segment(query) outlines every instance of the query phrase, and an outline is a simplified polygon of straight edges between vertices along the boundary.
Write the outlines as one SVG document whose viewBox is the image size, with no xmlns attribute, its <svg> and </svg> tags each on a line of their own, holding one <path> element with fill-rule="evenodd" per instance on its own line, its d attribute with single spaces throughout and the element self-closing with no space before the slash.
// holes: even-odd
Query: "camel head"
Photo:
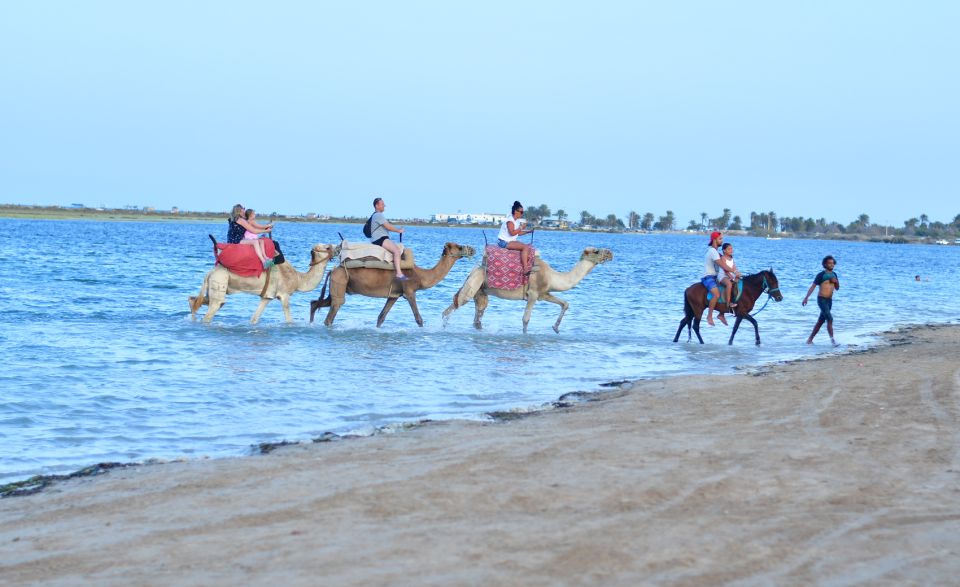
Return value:
<svg viewBox="0 0 960 587">
<path fill-rule="evenodd" d="M 589 247 L 585 248 L 581 257 L 581 260 L 585 260 L 598 265 L 604 263 L 613 259 L 613 254 L 611 250 L 602 248 Z"/>
<path fill-rule="evenodd" d="M 451 242 L 447 242 L 444 247 L 443 255 L 453 257 L 457 259 L 465 257 L 471 257 L 475 255 L 475 250 L 472 246 L 459 244 Z"/>
<path fill-rule="evenodd" d="M 311 265 L 314 265 L 330 259 L 334 256 L 334 246 L 329 244 L 317 244 L 312 247 L 311 254 Z"/>
</svg>

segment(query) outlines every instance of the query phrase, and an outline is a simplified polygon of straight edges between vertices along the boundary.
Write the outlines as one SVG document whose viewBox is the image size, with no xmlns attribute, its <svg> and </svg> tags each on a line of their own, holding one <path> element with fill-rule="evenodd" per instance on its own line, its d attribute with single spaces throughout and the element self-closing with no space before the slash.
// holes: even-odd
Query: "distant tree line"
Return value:
<svg viewBox="0 0 960 587">
<path fill-rule="evenodd" d="M 719 216 L 712 217 L 706 212 L 701 212 L 699 219 L 691 219 L 685 229 L 694 231 L 725 230 L 745 231 L 757 235 L 788 233 L 800 235 L 833 234 L 856 234 L 872 236 L 891 236 L 940 238 L 960 236 L 960 213 L 950 223 L 931 221 L 925 213 L 905 220 L 902 226 L 890 226 L 872 223 L 868 214 L 861 214 L 847 225 L 823 218 L 778 216 L 775 211 L 761 212 L 750 211 L 748 224 L 738 215 L 733 215 L 729 208 L 724 208 Z M 679 228 L 673 211 L 667 210 L 664 215 L 656 216 L 651 212 L 640 214 L 632 210 L 622 218 L 612 213 L 605 216 L 596 216 L 585 210 L 580 212 L 579 224 L 583 227 L 653 231 L 673 231 Z M 531 224 L 539 224 L 552 217 L 550 207 L 542 204 L 525 208 L 525 217 Z M 561 209 L 556 212 L 556 219 L 561 222 L 569 220 L 569 216 L 565 210 Z"/>
</svg>

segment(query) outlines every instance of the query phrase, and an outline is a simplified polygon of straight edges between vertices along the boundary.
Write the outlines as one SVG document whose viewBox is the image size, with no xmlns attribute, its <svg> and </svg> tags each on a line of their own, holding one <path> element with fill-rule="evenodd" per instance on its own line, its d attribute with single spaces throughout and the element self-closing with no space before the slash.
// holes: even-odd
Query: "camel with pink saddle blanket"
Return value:
<svg viewBox="0 0 960 587">
<path fill-rule="evenodd" d="M 613 259 L 612 250 L 589 247 L 584 250 L 579 260 L 569 272 L 556 272 L 544 259 L 536 257 L 533 269 L 528 278 L 522 275 L 519 252 L 488 245 L 485 263 L 471 272 L 460 289 L 454 296 L 453 302 L 443 313 L 445 324 L 454 311 L 471 299 L 475 302 L 474 327 L 482 329 L 481 319 L 489 301 L 489 296 L 513 300 L 526 300 L 526 307 L 523 317 L 523 332 L 526 333 L 533 307 L 538 300 L 544 300 L 561 306 L 561 312 L 552 329 L 559 334 L 559 325 L 570 304 L 550 292 L 570 290 L 598 265 Z M 497 287 L 504 284 L 509 287 Z M 500 263 L 504 264 L 505 268 L 500 267 Z M 506 257 L 504 253 L 513 257 Z"/>
</svg>

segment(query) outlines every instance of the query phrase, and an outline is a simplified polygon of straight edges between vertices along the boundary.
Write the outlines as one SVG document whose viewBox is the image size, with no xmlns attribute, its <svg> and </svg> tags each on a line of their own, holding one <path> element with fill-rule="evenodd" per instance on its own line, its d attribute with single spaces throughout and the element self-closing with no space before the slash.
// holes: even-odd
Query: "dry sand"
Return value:
<svg viewBox="0 0 960 587">
<path fill-rule="evenodd" d="M 280 449 L 266 456 L 146 466 L 60 483 L 36 495 L 0 500 L 0 584 L 191 585 L 713 585 L 725 583 L 749 585 L 958 584 L 960 572 L 960 327 L 924 327 L 889 336 L 892 345 L 865 352 L 776 366 L 761 373 L 643 381 L 604 400 L 502 423 L 436 423 L 392 435 Z"/>
</svg>

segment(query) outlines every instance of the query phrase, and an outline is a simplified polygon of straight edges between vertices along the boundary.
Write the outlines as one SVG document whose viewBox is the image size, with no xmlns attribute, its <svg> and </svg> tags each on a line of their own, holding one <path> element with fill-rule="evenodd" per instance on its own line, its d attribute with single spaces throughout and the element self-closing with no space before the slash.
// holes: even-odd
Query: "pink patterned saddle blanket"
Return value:
<svg viewBox="0 0 960 587">
<path fill-rule="evenodd" d="M 521 288 L 528 282 L 528 276 L 523 275 L 520 252 L 503 248 L 496 245 L 486 245 L 485 250 L 486 276 L 487 287 L 509 290 Z M 536 254 L 533 250 L 530 254 Z"/>
</svg>

